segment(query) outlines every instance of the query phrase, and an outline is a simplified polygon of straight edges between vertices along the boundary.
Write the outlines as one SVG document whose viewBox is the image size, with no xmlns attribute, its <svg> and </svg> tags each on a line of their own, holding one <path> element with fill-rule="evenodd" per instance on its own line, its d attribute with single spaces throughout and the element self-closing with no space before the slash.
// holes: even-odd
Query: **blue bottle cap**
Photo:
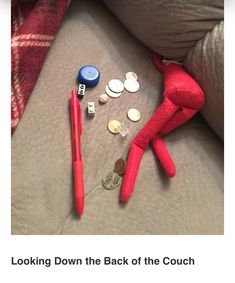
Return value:
<svg viewBox="0 0 235 283">
<path fill-rule="evenodd" d="M 97 85 L 99 81 L 100 77 L 100 73 L 98 69 L 94 66 L 90 65 L 86 65 L 82 67 L 81 67 L 78 73 L 77 79 L 79 84 L 85 84 L 87 88 L 88 87 L 93 87 Z"/>
</svg>

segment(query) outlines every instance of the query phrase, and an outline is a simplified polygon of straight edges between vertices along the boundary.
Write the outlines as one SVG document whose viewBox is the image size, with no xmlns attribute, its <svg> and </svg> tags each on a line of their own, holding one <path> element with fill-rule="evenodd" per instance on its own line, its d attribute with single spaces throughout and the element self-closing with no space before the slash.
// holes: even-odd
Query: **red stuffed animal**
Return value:
<svg viewBox="0 0 235 283">
<path fill-rule="evenodd" d="M 154 54 L 153 59 L 153 63 L 158 70 L 163 73 L 164 89 L 163 96 L 164 98 L 162 103 L 156 110 L 150 119 L 131 142 L 127 163 L 126 170 L 123 181 L 120 194 L 120 199 L 123 203 L 128 201 L 133 191 L 139 167 L 144 151 L 150 142 L 156 155 L 159 160 L 168 177 L 173 177 L 176 173 L 175 167 L 173 162 L 164 143 L 162 136 L 163 136 L 189 120 L 204 106 L 205 100 L 205 96 L 201 88 L 198 84 L 182 67 L 174 63 L 168 64 L 164 64 L 158 54 Z"/>
</svg>

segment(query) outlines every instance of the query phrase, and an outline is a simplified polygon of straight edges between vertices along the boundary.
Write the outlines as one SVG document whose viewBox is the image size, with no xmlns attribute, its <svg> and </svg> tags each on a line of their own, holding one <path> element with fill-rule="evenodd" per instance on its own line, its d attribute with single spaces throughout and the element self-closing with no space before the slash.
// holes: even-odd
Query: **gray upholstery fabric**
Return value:
<svg viewBox="0 0 235 283">
<path fill-rule="evenodd" d="M 202 40 L 198 41 L 195 47 L 191 49 L 189 53 L 185 62 L 185 67 L 200 84 L 206 94 L 206 104 L 202 111 L 201 111 L 204 117 L 213 128 L 218 135 L 223 139 L 224 131 L 224 60 L 224 22 L 222 21 L 216 25 L 212 31 L 208 32 Z"/>
<path fill-rule="evenodd" d="M 224 0 L 189 0 L 191 1 L 179 0 L 173 1 L 167 0 L 163 1 L 125 0 L 118 1 L 104 0 L 107 6 L 130 31 L 149 48 L 163 56 L 179 60 L 183 60 L 187 57 L 185 65 L 187 69 L 201 85 L 206 95 L 206 105 L 202 112 L 204 117 L 210 125 L 221 138 L 223 138 L 223 131 L 224 115 L 223 104 L 224 99 L 223 82 L 223 22 L 224 14 L 223 10 L 224 4 Z M 190 50 L 189 56 L 187 56 Z"/>
<path fill-rule="evenodd" d="M 165 140 L 177 168 L 177 176 L 171 180 L 167 179 L 149 147 L 145 152 L 132 198 L 127 205 L 120 205 L 118 201 L 119 189 L 108 191 L 102 188 L 101 181 L 113 168 L 115 161 L 121 156 L 125 156 L 132 138 L 150 117 L 161 100 L 162 83 L 160 74 L 154 67 L 151 60 L 151 52 L 124 29 L 102 3 L 90 1 L 72 1 L 62 26 L 51 48 L 23 117 L 12 138 L 12 234 L 223 234 L 223 148 L 220 141 L 199 115 L 191 121 L 167 136 Z M 70 90 L 76 85 L 75 79 L 78 68 L 85 64 L 94 64 L 101 70 L 101 80 L 97 87 L 88 91 L 82 102 L 84 133 L 82 137 L 82 146 L 84 165 L 85 191 L 85 209 L 83 217 L 79 220 L 74 212 L 72 192 L 71 155 L 69 101 Z M 120 98 L 110 99 L 106 105 L 98 105 L 97 98 L 103 92 L 108 81 L 113 78 L 124 80 L 125 72 L 134 71 L 139 75 L 140 89 L 138 93 L 132 94 L 125 91 Z M 107 131 L 107 123 L 111 117 L 126 123 L 130 130 L 129 135 L 123 140 L 120 135 L 114 136 Z M 137 107 L 142 112 L 142 119 L 137 123 L 130 122 L 125 115 L 130 107 Z M 92 120 L 85 116 L 87 101 L 96 101 L 96 115 Z"/>
<path fill-rule="evenodd" d="M 203 38 L 218 22 L 224 18 L 223 9 L 224 4 L 223 0 L 192 0 L 188 1 L 182 0 L 154 0 L 121 0 L 117 1 L 107 0 L 103 0 L 110 9 L 127 28 L 131 33 L 152 50 L 166 57 L 178 59 L 184 59 L 187 55 L 190 49 L 196 44 L 198 40 Z"/>
</svg>

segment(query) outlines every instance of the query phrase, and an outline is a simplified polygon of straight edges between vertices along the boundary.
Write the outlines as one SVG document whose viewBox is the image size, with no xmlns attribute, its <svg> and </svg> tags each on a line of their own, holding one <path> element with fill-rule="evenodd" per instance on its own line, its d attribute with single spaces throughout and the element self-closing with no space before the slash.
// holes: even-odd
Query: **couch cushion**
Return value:
<svg viewBox="0 0 235 283">
<path fill-rule="evenodd" d="M 223 150 L 221 142 L 199 116 L 166 137 L 166 143 L 177 167 L 177 176 L 169 181 L 165 176 L 151 149 L 146 150 L 140 169 L 133 196 L 127 205 L 120 205 L 118 200 L 119 189 L 108 191 L 102 187 L 101 181 L 113 168 L 115 161 L 122 156 L 126 156 L 131 139 L 149 118 L 161 100 L 161 75 L 154 67 L 151 60 L 151 52 L 126 31 L 107 9 L 98 1 L 73 1 L 70 7 L 60 30 L 51 48 L 23 117 L 12 139 L 12 234 L 223 234 Z M 73 209 L 72 187 L 69 100 L 70 91 L 76 84 L 75 79 L 78 68 L 85 64 L 93 64 L 101 70 L 101 80 L 97 87 L 88 91 L 82 102 L 84 131 L 82 138 L 85 186 L 85 210 L 82 219 L 78 219 Z M 110 99 L 106 105 L 98 105 L 97 98 L 103 92 L 108 81 L 113 78 L 124 80 L 125 72 L 134 71 L 139 75 L 140 88 L 139 92 L 131 94 L 125 91 L 120 98 Z M 107 123 L 112 117 L 126 123 L 131 132 L 124 140 L 120 136 L 114 136 L 107 131 Z M 126 114 L 129 107 L 136 107 L 142 112 L 142 118 L 137 124 L 127 120 Z M 96 113 L 94 119 L 89 119 L 85 116 L 87 101 L 96 101 Z"/>
<path fill-rule="evenodd" d="M 147 46 L 154 51 L 164 56 L 177 59 L 184 59 L 188 53 L 191 47 L 193 47 L 199 39 L 203 38 L 207 32 L 211 30 L 218 22 L 224 18 L 223 10 L 224 2 L 223 0 L 192 0 L 188 1 L 182 0 L 159 0 L 155 1 L 149 0 L 121 0 L 117 1 L 107 0 L 103 0 L 110 9 L 127 28 L 134 35 Z"/>
</svg>

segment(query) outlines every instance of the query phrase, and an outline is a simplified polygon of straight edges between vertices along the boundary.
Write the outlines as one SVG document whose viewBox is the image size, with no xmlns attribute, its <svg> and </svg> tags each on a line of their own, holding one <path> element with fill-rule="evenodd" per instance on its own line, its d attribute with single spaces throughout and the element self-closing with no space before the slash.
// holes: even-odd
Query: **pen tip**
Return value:
<svg viewBox="0 0 235 283">
<path fill-rule="evenodd" d="M 81 217 L 83 213 L 84 207 L 84 199 L 82 198 L 76 198 L 75 201 L 77 213 L 78 213 L 79 217 Z"/>
</svg>

